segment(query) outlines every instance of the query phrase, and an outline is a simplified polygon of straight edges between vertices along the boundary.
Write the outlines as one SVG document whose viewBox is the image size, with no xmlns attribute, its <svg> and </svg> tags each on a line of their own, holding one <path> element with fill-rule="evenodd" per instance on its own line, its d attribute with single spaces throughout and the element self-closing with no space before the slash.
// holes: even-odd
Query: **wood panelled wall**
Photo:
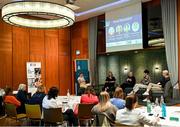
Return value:
<svg viewBox="0 0 180 127">
<path fill-rule="evenodd" d="M 74 60 L 77 59 L 87 59 L 89 58 L 88 47 L 88 20 L 86 20 L 84 21 L 75 23 L 71 28 L 71 54 L 72 60 L 71 58 L 72 68 L 72 82 L 73 86 L 72 87 L 72 91 L 76 91 L 75 90 L 74 81 L 75 83 L 74 76 L 75 75 L 74 72 L 75 68 L 74 67 Z M 76 50 L 79 50 L 80 52 L 80 54 L 78 55 L 76 55 Z"/>
<path fill-rule="evenodd" d="M 42 76 L 43 82 L 47 89 L 53 86 L 57 86 L 60 90 L 60 95 L 66 95 L 67 89 L 71 89 L 72 85 L 71 70 L 71 58 L 70 35 L 70 28 L 62 29 L 43 30 L 24 28 L 16 27 L 8 25 L 1 20 L 0 21 L 0 72 L 1 70 L 0 77 L 0 88 L 7 86 L 11 86 L 15 90 L 17 90 L 19 83 L 23 83 L 27 84 L 26 71 L 26 62 L 30 61 L 35 62 L 41 62 L 42 68 Z M 87 50 L 82 50 L 85 51 Z"/>
<path fill-rule="evenodd" d="M 3 86 L 8 85 L 12 87 L 12 60 L 13 62 L 12 55 L 12 46 L 13 48 L 12 41 L 12 28 L 8 25 L 6 25 L 0 21 L 0 87 L 5 87 Z"/>
</svg>

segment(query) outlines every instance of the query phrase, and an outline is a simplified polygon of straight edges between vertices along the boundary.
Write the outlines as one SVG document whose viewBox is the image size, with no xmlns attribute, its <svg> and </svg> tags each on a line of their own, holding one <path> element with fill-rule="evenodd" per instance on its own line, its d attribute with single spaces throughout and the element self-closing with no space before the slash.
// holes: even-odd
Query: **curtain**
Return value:
<svg viewBox="0 0 180 127">
<path fill-rule="evenodd" d="M 175 89 L 174 86 L 175 86 L 177 81 L 178 81 L 178 47 L 177 30 L 177 13 L 176 0 L 161 0 L 162 19 L 165 44 L 166 55 L 168 68 L 170 73 L 171 82 L 173 86 L 173 97 L 174 99 L 178 98 L 179 94 L 179 90 Z"/>
<path fill-rule="evenodd" d="M 92 17 L 94 18 L 89 19 L 89 38 L 88 42 L 89 46 L 88 45 L 89 49 L 89 56 L 90 72 L 90 81 L 93 86 L 97 84 L 97 64 L 96 57 L 97 41 L 97 37 L 98 25 L 98 21 L 97 17 Z"/>
</svg>

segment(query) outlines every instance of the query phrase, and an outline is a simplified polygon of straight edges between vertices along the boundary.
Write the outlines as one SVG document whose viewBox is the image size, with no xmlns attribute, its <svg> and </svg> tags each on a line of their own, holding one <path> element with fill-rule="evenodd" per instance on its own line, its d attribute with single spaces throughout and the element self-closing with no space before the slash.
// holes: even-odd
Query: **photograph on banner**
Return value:
<svg viewBox="0 0 180 127">
<path fill-rule="evenodd" d="M 28 92 L 34 93 L 35 92 L 37 87 L 41 85 L 42 85 L 41 72 L 41 62 L 27 62 L 27 72 L 28 86 Z"/>
</svg>

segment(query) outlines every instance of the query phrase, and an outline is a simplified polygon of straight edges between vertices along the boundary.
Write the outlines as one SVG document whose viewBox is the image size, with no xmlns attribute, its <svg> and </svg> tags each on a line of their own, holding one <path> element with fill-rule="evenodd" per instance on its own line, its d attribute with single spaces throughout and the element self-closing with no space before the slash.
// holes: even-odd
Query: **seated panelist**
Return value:
<svg viewBox="0 0 180 127">
<path fill-rule="evenodd" d="M 88 86 L 90 86 L 90 83 L 86 83 L 86 81 L 84 77 L 83 73 L 80 73 L 78 79 L 77 80 L 79 84 L 79 86 L 80 86 L 78 91 L 78 95 L 80 95 L 84 94 L 85 90 L 87 87 Z"/>
<path fill-rule="evenodd" d="M 164 88 L 167 82 L 170 81 L 170 78 L 168 70 L 163 70 L 162 73 L 162 75 L 158 83 L 157 84 L 151 83 L 149 83 L 149 86 L 148 84 L 147 89 L 143 95 L 149 95 L 149 92 L 151 89 L 162 90 L 162 88 Z"/>
<path fill-rule="evenodd" d="M 125 81 L 121 86 L 122 89 L 125 90 L 125 88 L 133 88 L 136 83 L 136 80 L 134 76 L 133 77 L 133 72 L 130 71 L 128 74 L 128 75 Z"/>
<path fill-rule="evenodd" d="M 135 94 L 137 92 L 139 92 L 137 91 L 141 88 L 147 88 L 147 87 L 151 81 L 151 79 L 149 75 L 149 72 L 146 68 L 144 71 L 144 76 L 140 83 L 136 84 L 135 85 L 133 88 L 133 90 L 127 95 Z"/>
<path fill-rule="evenodd" d="M 108 73 L 108 76 L 107 76 L 105 81 L 104 90 L 108 91 L 106 92 L 111 92 L 115 90 L 115 86 L 116 78 L 114 77 L 112 72 L 110 70 Z"/>
</svg>

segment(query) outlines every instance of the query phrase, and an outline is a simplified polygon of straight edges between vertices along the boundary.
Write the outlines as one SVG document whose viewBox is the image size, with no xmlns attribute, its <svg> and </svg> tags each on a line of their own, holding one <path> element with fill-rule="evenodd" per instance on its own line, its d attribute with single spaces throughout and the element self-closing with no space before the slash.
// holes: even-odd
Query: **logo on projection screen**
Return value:
<svg viewBox="0 0 180 127">
<path fill-rule="evenodd" d="M 139 30 L 140 26 L 138 22 L 134 22 L 132 25 L 132 29 L 135 33 L 136 32 Z"/>
</svg>

